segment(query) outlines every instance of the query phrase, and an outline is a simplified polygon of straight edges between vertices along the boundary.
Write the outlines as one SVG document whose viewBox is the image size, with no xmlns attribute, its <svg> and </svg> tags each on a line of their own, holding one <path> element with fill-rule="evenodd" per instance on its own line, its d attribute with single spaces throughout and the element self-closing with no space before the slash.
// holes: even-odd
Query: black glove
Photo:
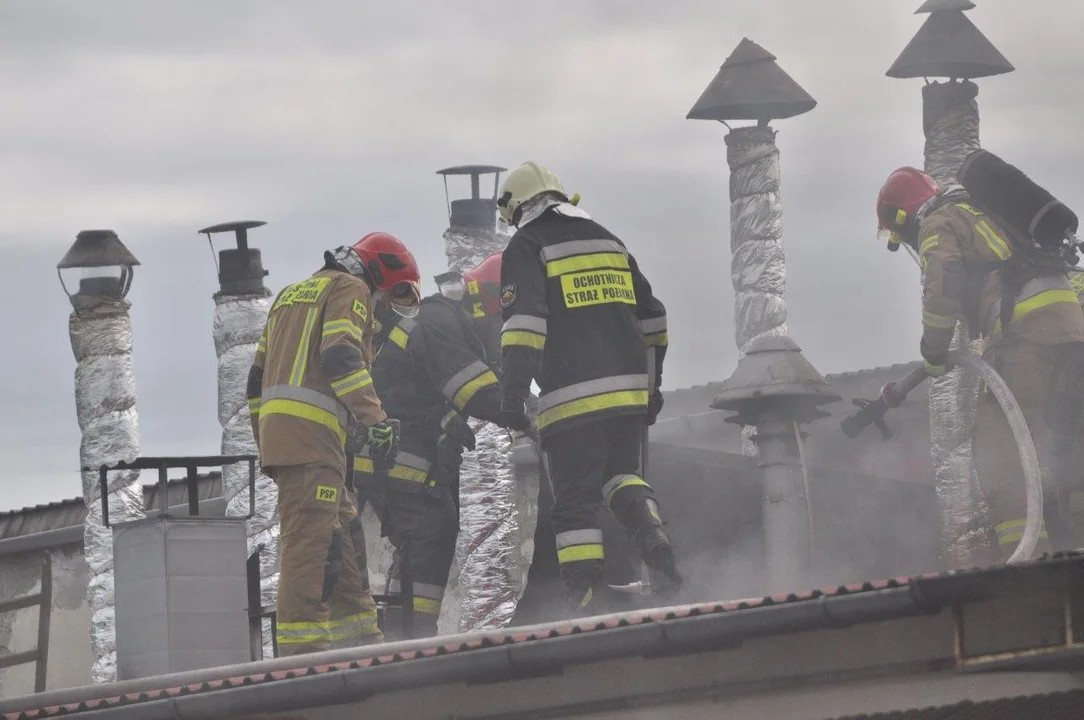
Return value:
<svg viewBox="0 0 1084 720">
<path fill-rule="evenodd" d="M 440 434 L 437 445 L 437 464 L 444 472 L 445 476 L 451 478 L 457 472 L 462 460 L 463 450 L 474 450 L 476 446 L 476 438 L 467 421 L 457 412 L 452 412 L 442 421 Z"/>
<path fill-rule="evenodd" d="M 371 457 L 374 464 L 374 469 L 387 469 L 393 464 L 397 456 L 400 436 L 400 424 L 398 420 L 387 418 L 384 422 L 378 423 L 367 428 L 367 439 Z"/>
<path fill-rule="evenodd" d="M 510 429 L 514 431 L 525 432 L 531 427 L 531 422 L 526 412 L 525 403 L 523 400 L 508 398 L 501 398 L 500 417 L 498 424 L 500 427 Z"/>
<path fill-rule="evenodd" d="M 655 389 L 653 393 L 649 396 L 647 408 L 647 425 L 654 425 L 658 416 L 663 408 L 664 400 L 661 390 Z"/>
<path fill-rule="evenodd" d="M 476 447 L 476 439 L 473 431 L 465 419 L 457 412 L 453 411 L 446 415 L 441 425 L 441 435 L 446 436 L 463 448 L 473 451 Z"/>
</svg>

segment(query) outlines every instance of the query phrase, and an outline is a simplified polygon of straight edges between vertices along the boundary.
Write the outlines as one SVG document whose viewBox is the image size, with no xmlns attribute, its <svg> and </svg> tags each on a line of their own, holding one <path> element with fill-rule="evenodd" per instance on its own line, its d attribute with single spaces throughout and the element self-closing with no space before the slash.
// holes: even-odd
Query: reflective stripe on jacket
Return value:
<svg viewBox="0 0 1084 720">
<path fill-rule="evenodd" d="M 368 287 L 362 280 L 338 270 L 324 269 L 307 279 L 284 288 L 274 301 L 257 348 L 249 378 L 248 401 L 264 467 L 322 462 L 346 471 L 346 460 L 343 448 L 348 424 L 355 421 L 370 425 L 386 419 L 370 375 L 372 322 Z"/>
<path fill-rule="evenodd" d="M 526 400 L 533 379 L 540 385 L 538 428 L 543 436 L 560 433 L 597 418 L 645 412 L 649 390 L 661 383 L 663 360 L 668 344 L 666 311 L 623 243 L 583 211 L 566 203 L 548 209 L 534 220 L 518 229 L 503 254 L 501 283 L 502 329 L 502 392 L 511 399 Z"/>
<path fill-rule="evenodd" d="M 929 213 L 920 226 L 918 246 L 919 260 L 923 275 L 923 327 L 922 350 L 925 357 L 939 357 L 948 351 L 957 322 L 969 314 L 980 327 L 971 328 L 986 336 L 1001 336 L 1000 315 L 1004 261 L 1011 260 L 1014 251 L 1008 235 L 995 220 L 967 202 L 947 203 Z M 1026 282 L 1016 299 L 1007 335 L 1044 345 L 1084 341 L 1084 314 L 1066 278 L 1063 285 L 1061 277 L 1042 277 Z"/>
</svg>

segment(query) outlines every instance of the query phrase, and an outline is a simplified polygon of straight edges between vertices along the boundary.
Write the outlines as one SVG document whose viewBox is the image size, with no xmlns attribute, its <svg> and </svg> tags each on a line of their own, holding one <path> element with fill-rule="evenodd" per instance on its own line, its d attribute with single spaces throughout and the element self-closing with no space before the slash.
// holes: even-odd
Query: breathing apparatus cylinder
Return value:
<svg viewBox="0 0 1084 720">
<path fill-rule="evenodd" d="M 1044 250 L 1055 252 L 1064 247 L 1065 240 L 1074 238 L 1079 224 L 1077 215 L 1068 207 L 1018 169 L 988 150 L 978 150 L 966 158 L 958 173 L 958 180 L 968 192 L 973 202 L 1008 225 L 1018 237 L 1031 238 Z"/>
</svg>

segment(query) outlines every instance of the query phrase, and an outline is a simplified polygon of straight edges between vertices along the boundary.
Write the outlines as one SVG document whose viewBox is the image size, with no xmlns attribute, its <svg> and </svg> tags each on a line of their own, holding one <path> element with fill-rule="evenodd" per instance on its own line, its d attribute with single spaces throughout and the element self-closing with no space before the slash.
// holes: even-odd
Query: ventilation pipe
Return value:
<svg viewBox="0 0 1084 720">
<path fill-rule="evenodd" d="M 736 342 L 740 356 L 744 357 L 752 343 L 759 338 L 788 335 L 785 297 L 785 255 L 783 245 L 783 216 L 780 192 L 779 153 L 769 121 L 802 114 L 814 108 L 817 102 L 777 65 L 776 56 L 744 37 L 688 114 L 687 119 L 716 120 L 728 126 L 726 121 L 755 120 L 758 125 L 731 129 L 726 138 L 728 163 L 730 170 L 732 280 L 735 293 L 734 317 Z M 756 455 L 752 426 L 743 429 L 743 454 Z"/>
<path fill-rule="evenodd" d="M 957 174 L 966 157 L 980 148 L 977 98 L 978 86 L 971 79 L 1012 72 L 1014 68 L 963 13 L 975 7 L 969 0 L 928 0 L 915 13 L 930 13 L 928 18 L 886 74 L 894 78 L 945 78 L 949 82 L 929 82 L 923 88 L 923 126 L 925 137 L 925 170 L 944 188 L 957 184 Z M 970 567 L 997 562 L 996 547 L 972 460 L 971 437 L 978 397 L 979 377 L 972 367 L 962 367 L 941 377 L 930 379 L 929 392 L 931 445 L 938 499 L 942 520 L 942 554 L 951 568 Z M 950 348 L 981 356 L 985 344 L 980 340 L 971 341 L 967 323 L 959 322 Z"/>
<path fill-rule="evenodd" d="M 261 221 L 243 221 L 219 224 L 199 230 L 211 240 L 212 233 L 234 232 L 236 247 L 221 250 L 216 257 L 220 290 L 214 294 L 213 338 L 218 362 L 218 418 L 222 426 L 221 455 L 259 454 L 252 432 L 246 394 L 247 378 L 271 304 L 271 293 L 263 283 L 268 271 L 263 268 L 260 249 L 248 247 L 248 231 L 266 224 Z M 276 486 L 270 478 L 258 471 L 256 478 L 255 513 L 248 522 L 246 531 L 249 556 L 262 546 L 260 557 L 261 605 L 273 606 L 277 597 L 279 533 Z M 223 489 L 227 516 L 246 516 L 249 512 L 249 469 L 241 462 L 222 467 Z M 269 621 L 263 629 L 264 657 L 274 657 Z"/>
<path fill-rule="evenodd" d="M 136 460 L 140 454 L 140 445 L 136 387 L 133 368 L 133 340 L 127 295 L 138 261 L 112 230 L 88 230 L 79 233 L 73 245 L 57 266 L 61 283 L 74 308 L 69 321 L 69 335 L 77 366 L 75 374 L 76 411 L 82 435 L 80 454 L 83 495 L 87 511 L 84 527 L 84 550 L 89 573 L 90 640 L 94 661 L 91 676 L 96 685 L 116 680 L 116 650 L 112 534 L 103 524 L 98 467 Z M 139 470 L 119 470 L 108 474 L 108 507 L 112 522 L 137 520 L 146 517 Z M 68 286 L 78 280 L 78 290 L 73 294 Z"/>
<path fill-rule="evenodd" d="M 460 474 L 460 528 L 454 565 L 445 595 L 440 622 L 441 633 L 496 629 L 508 625 L 523 592 L 533 549 L 533 533 L 537 518 L 537 473 L 525 478 L 522 465 L 519 479 L 514 458 L 514 444 L 530 442 L 525 436 L 515 439 L 509 431 L 473 418 L 468 421 L 476 436 L 476 451 L 464 454 Z M 496 199 L 500 175 L 505 169 L 497 166 L 474 165 L 447 168 L 437 172 L 444 177 L 450 224 L 444 235 L 449 270 L 460 273 L 473 268 L 494 252 L 503 251 L 511 237 L 497 226 Z M 451 201 L 447 186 L 449 176 L 470 176 L 471 197 Z M 481 175 L 494 174 L 493 197 L 481 197 Z"/>
</svg>

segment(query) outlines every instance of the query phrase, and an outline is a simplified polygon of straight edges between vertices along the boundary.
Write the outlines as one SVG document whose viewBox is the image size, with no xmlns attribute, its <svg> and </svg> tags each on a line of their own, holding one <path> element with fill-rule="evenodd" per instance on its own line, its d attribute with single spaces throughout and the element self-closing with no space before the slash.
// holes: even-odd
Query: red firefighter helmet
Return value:
<svg viewBox="0 0 1084 720">
<path fill-rule="evenodd" d="M 369 279 L 377 290 L 386 292 L 394 310 L 408 316 L 416 313 L 420 303 L 420 274 L 415 258 L 402 241 L 389 233 L 381 232 L 374 232 L 366 235 L 351 247 L 360 259 Z"/>
<path fill-rule="evenodd" d="M 878 219 L 878 238 L 888 243 L 889 249 L 895 251 L 902 240 L 917 232 L 916 224 L 918 211 L 926 202 L 940 193 L 942 189 L 931 176 L 910 166 L 897 169 L 891 173 L 878 194 L 876 211 Z"/>
<path fill-rule="evenodd" d="M 496 252 L 487 257 L 476 267 L 463 273 L 465 289 L 465 298 L 471 309 L 472 316 L 477 317 L 501 315 L 500 294 L 502 252 Z"/>
</svg>

